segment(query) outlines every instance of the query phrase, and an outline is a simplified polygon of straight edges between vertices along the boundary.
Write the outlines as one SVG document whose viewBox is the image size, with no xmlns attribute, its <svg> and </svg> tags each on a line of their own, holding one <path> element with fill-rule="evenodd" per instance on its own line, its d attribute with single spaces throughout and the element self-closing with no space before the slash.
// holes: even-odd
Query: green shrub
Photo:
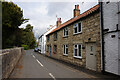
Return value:
<svg viewBox="0 0 120 80">
<path fill-rule="evenodd" d="M 24 46 L 24 50 L 28 50 L 29 48 L 29 46 L 27 45 L 22 45 L 23 48 Z"/>
</svg>

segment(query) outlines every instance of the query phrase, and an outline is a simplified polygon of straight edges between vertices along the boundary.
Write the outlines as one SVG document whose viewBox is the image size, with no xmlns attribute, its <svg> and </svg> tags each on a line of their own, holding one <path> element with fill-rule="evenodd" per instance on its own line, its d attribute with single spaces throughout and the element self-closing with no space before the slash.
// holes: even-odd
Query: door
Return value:
<svg viewBox="0 0 120 80">
<path fill-rule="evenodd" d="M 96 71 L 96 44 L 94 43 L 87 43 L 86 46 L 86 66 L 88 69 Z"/>
<path fill-rule="evenodd" d="M 49 49 L 50 53 L 49 51 L 49 56 L 51 56 L 51 46 L 49 46 L 50 48 L 49 47 L 50 51 Z"/>
</svg>

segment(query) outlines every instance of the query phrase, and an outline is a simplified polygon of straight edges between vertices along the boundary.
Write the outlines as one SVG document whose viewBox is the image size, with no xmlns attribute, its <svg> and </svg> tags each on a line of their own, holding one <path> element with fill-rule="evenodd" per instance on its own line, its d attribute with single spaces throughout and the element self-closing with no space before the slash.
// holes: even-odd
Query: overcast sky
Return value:
<svg viewBox="0 0 120 80">
<path fill-rule="evenodd" d="M 82 13 L 87 10 L 96 5 L 97 3 L 98 5 L 97 0 L 93 0 L 96 2 L 83 2 L 85 3 L 79 2 L 13 2 L 16 4 L 20 7 L 21 7 L 23 11 L 23 15 L 25 19 L 26 18 L 30 19 L 28 23 L 21 25 L 20 27 L 24 27 L 27 26 L 25 25 L 30 23 L 33 27 L 34 25 L 34 30 L 35 36 L 36 38 L 45 32 L 46 32 L 46 31 L 50 24 L 51 25 L 56 25 L 56 19 L 57 21 L 56 14 L 57 16 L 57 17 L 62 19 L 62 23 L 63 23 L 68 20 L 72 18 L 73 18 L 73 9 L 74 9 L 76 4 L 80 4 L 79 5 L 81 12 Z"/>
</svg>

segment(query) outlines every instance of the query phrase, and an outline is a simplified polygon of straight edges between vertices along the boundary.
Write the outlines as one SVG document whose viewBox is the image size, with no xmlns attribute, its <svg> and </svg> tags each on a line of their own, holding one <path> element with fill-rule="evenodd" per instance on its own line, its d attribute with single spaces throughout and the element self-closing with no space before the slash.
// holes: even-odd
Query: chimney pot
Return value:
<svg viewBox="0 0 120 80">
<path fill-rule="evenodd" d="M 61 18 L 57 18 L 56 26 L 58 26 L 56 27 L 60 26 L 62 21 L 61 22 Z"/>
<path fill-rule="evenodd" d="M 77 9 L 79 9 L 79 5 L 77 5 Z"/>
<path fill-rule="evenodd" d="M 80 15 L 80 12 L 79 5 L 75 5 L 74 13 L 74 17 L 76 17 Z"/>
</svg>

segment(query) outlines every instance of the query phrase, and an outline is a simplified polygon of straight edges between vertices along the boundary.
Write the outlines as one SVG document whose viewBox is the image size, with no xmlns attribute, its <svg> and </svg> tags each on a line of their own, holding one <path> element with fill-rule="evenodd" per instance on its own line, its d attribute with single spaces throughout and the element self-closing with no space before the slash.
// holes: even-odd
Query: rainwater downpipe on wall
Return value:
<svg viewBox="0 0 120 80">
<path fill-rule="evenodd" d="M 104 42 L 105 44 L 104 39 L 104 27 L 103 23 L 104 25 L 103 20 L 103 2 L 99 2 L 100 8 L 100 18 L 101 30 L 101 41 L 102 45 L 101 43 L 102 51 L 101 49 L 102 54 L 101 52 L 102 56 L 101 60 L 102 58 L 101 62 L 102 60 L 102 72 L 104 75 L 105 71 L 105 60 L 104 47 Z"/>
</svg>

